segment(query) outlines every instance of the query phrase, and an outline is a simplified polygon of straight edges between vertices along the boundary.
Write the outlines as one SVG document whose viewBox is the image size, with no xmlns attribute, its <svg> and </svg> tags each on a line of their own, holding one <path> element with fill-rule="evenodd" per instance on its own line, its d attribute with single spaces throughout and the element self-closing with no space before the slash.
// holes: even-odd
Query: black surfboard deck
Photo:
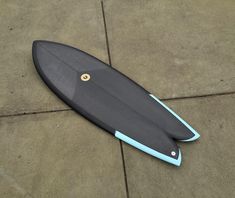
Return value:
<svg viewBox="0 0 235 198">
<path fill-rule="evenodd" d="M 47 41 L 34 41 L 32 50 L 34 63 L 38 72 L 44 81 L 53 92 L 76 111 L 100 127 L 104 129 L 123 141 L 149 154 L 172 164 L 179 166 L 181 162 L 181 152 L 174 140 L 187 141 L 193 141 L 199 138 L 200 135 L 188 124 L 174 112 L 152 94 L 120 72 L 94 57 L 78 49 L 63 44 Z"/>
</svg>

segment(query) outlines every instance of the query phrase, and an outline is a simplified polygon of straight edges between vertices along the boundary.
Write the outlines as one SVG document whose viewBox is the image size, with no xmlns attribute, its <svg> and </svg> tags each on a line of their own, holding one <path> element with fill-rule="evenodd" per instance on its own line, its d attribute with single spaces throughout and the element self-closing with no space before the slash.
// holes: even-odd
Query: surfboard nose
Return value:
<svg viewBox="0 0 235 198">
<path fill-rule="evenodd" d="M 74 95 L 76 88 L 77 74 L 76 70 L 61 59 L 60 58 L 60 53 L 63 53 L 64 49 L 63 46 L 57 44 L 52 42 L 44 41 L 39 41 L 41 40 L 37 41 L 34 41 L 32 46 L 33 60 L 36 68 L 38 72 L 42 78 L 49 86 L 52 90 L 59 89 L 62 95 L 67 95 L 65 96 L 71 99 L 72 99 Z M 56 50 L 60 50 L 57 53 Z"/>
<path fill-rule="evenodd" d="M 53 57 L 61 62 L 66 63 L 67 67 L 71 67 L 73 69 L 78 72 L 87 72 L 95 70 L 107 68 L 107 65 L 106 65 L 101 61 L 94 57 L 79 49 L 75 48 L 59 43 L 49 41 L 41 40 L 37 40 L 33 42 L 33 52 L 37 52 L 38 49 L 42 50 L 49 55 L 50 55 L 50 60 Z"/>
<path fill-rule="evenodd" d="M 36 47 L 37 44 L 41 42 L 42 43 L 46 41 L 40 40 L 34 40 L 33 43 L 33 45 L 31 46 Z"/>
</svg>

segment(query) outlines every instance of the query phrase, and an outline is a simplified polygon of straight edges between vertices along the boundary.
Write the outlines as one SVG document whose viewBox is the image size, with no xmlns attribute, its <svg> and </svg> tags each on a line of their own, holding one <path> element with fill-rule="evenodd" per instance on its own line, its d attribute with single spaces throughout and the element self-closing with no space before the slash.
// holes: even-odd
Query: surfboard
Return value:
<svg viewBox="0 0 235 198">
<path fill-rule="evenodd" d="M 79 49 L 64 44 L 48 41 L 39 40 L 33 42 L 32 53 L 34 62 L 36 69 L 43 80 L 54 93 L 77 112 L 95 124 L 119 139 L 155 157 L 172 164 L 179 166 L 182 158 L 180 150 L 176 143 L 177 140 L 182 141 L 194 141 L 201 136 L 191 126 L 155 96 L 122 73 L 109 65 L 89 54 Z"/>
</svg>

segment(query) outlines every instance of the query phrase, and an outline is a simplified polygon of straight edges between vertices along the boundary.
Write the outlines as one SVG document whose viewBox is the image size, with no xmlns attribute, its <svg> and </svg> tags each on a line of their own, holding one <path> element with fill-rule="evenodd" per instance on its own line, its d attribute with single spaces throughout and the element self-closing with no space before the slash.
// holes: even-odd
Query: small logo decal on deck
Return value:
<svg viewBox="0 0 235 198">
<path fill-rule="evenodd" d="M 81 75 L 81 79 L 82 81 L 86 81 L 90 80 L 90 75 L 86 73 Z"/>
</svg>

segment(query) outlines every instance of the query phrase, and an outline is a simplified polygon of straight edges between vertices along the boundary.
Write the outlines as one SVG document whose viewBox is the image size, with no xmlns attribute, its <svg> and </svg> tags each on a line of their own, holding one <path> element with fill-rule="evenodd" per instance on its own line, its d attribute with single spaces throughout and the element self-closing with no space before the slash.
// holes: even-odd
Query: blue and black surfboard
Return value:
<svg viewBox="0 0 235 198">
<path fill-rule="evenodd" d="M 199 138 L 200 135 L 188 124 L 157 98 L 139 85 L 120 72 L 94 57 L 78 49 L 63 44 L 46 41 L 34 41 L 32 50 L 34 63 L 38 72 L 44 81 L 53 92 L 76 111 L 100 127 L 106 130 L 119 139 L 153 156 L 170 163 L 179 166 L 181 162 L 181 152 L 174 140 L 185 141 L 193 141 Z"/>
</svg>

